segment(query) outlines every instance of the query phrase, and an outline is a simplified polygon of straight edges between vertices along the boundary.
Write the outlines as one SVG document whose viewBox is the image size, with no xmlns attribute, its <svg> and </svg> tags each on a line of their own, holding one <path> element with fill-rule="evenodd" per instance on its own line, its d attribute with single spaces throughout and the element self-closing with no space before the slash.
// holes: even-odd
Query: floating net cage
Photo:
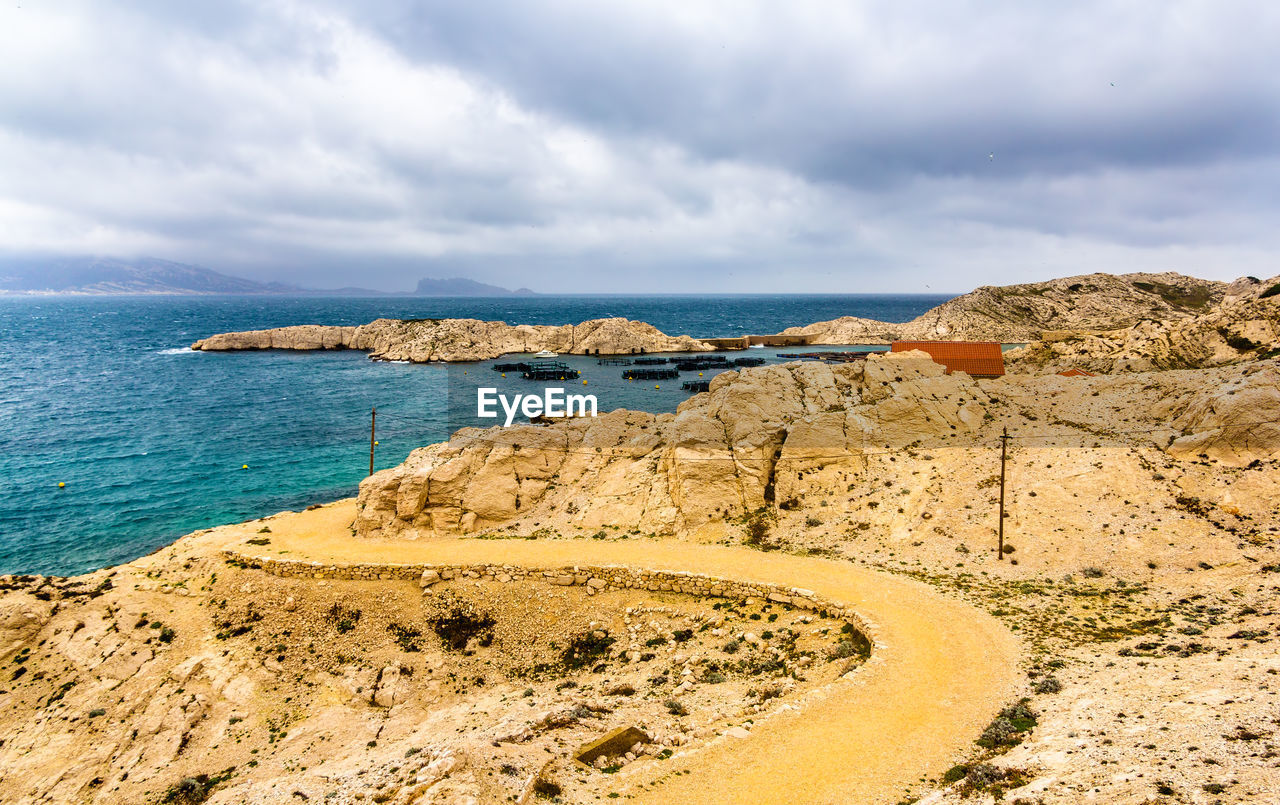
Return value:
<svg viewBox="0 0 1280 805">
<path fill-rule="evenodd" d="M 775 357 L 783 358 L 792 361 L 820 361 L 830 363 L 845 363 L 863 360 L 867 358 L 870 352 L 866 351 L 858 352 L 811 352 L 807 353 L 779 354 Z"/>
<path fill-rule="evenodd" d="M 633 369 L 625 371 L 622 375 L 623 379 L 632 380 L 660 380 L 673 379 L 678 377 L 679 373 L 677 369 L 651 369 L 645 370 Z"/>
<path fill-rule="evenodd" d="M 553 361 L 544 361 L 531 366 L 522 373 L 522 377 L 529 380 L 544 381 L 569 380 L 580 378 L 580 370 L 572 369 L 564 363 Z"/>
<path fill-rule="evenodd" d="M 714 359 L 705 359 L 681 360 L 676 364 L 678 371 L 700 371 L 708 369 L 727 369 L 731 364 L 723 357 L 719 357 Z"/>
</svg>

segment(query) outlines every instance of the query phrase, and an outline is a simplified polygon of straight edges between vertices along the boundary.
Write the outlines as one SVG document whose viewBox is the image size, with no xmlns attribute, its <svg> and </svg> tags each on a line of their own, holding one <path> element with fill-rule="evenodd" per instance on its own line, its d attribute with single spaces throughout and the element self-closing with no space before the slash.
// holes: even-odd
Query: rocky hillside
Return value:
<svg viewBox="0 0 1280 805">
<path fill-rule="evenodd" d="M 1140 371 L 1217 366 L 1280 356 L 1280 276 L 1266 281 L 1244 277 L 1226 287 L 1224 294 L 1195 314 L 1148 318 L 1125 327 L 1101 330 L 1069 329 L 1044 333 L 1025 347 L 1005 354 L 1010 371 L 1055 372 L 1074 367 L 1096 372 Z"/>
<path fill-rule="evenodd" d="M 640 756 L 653 764 L 717 734 L 705 725 L 744 715 L 759 719 L 840 677 L 862 661 L 838 620 L 755 601 L 714 608 L 695 596 L 553 584 L 539 572 L 479 580 L 446 571 L 450 579 L 328 579 L 274 576 L 223 555 L 223 546 L 256 551 L 296 530 L 346 533 L 352 510 L 349 502 L 195 534 L 136 562 L 73 579 L 0 575 L 0 802 L 165 805 L 252 805 L 299 803 L 430 805 L 531 802 L 538 779 L 559 779 L 571 802 L 595 802 L 619 779 L 611 774 Z M 598 755 L 611 770 L 582 779 L 571 753 L 621 724 L 643 724 L 643 744 L 628 743 Z M 724 663 L 726 641 L 741 641 L 743 669 Z"/>
<path fill-rule="evenodd" d="M 357 327 L 305 325 L 264 330 L 218 334 L 195 342 L 191 349 L 211 351 L 268 349 L 358 349 L 368 351 L 373 359 L 419 362 L 484 360 L 511 353 L 535 353 L 543 350 L 573 354 L 629 354 L 643 352 L 693 352 L 711 349 L 706 344 L 687 336 L 669 336 L 647 323 L 618 318 L 589 320 L 576 325 L 517 325 L 472 319 L 426 319 L 412 320 L 382 319 Z"/>
<path fill-rule="evenodd" d="M 972 529 L 970 507 L 955 505 L 969 497 L 986 497 L 1001 430 L 1006 425 L 1024 447 L 1080 450 L 1080 456 L 1044 474 L 1091 498 L 1100 489 L 1152 484 L 1133 475 L 1136 466 L 1203 454 L 1232 467 L 1273 460 L 1280 445 L 1280 424 L 1242 425 L 1280 419 L 1280 369 L 1258 364 L 1211 371 L 1133 374 L 1111 377 L 1010 376 L 1000 380 L 976 381 L 962 374 L 949 375 L 921 353 L 901 353 L 846 365 L 800 363 L 723 373 L 671 416 L 622 411 L 553 426 L 459 431 L 451 441 L 417 450 L 400 466 L 371 475 L 361 486 L 357 527 L 363 536 L 447 534 L 495 529 L 531 533 L 547 523 L 587 530 L 610 528 L 657 534 L 735 533 L 754 518 L 782 516 L 800 508 L 828 507 L 823 520 L 885 533 L 931 518 L 935 527 L 957 533 Z M 1186 494 L 1169 471 L 1154 488 L 1140 491 L 1156 508 Z M 1075 464 L 1111 455 L 1082 481 Z M 1087 531 L 1094 512 L 1080 512 L 1080 529 Z M 1114 501 L 1117 520 L 1126 507 Z"/>
<path fill-rule="evenodd" d="M 1227 285 L 1172 273 L 1111 275 L 1099 273 L 1020 285 L 983 287 L 949 301 L 902 325 L 854 317 L 847 317 L 783 330 L 784 334 L 814 335 L 816 344 L 886 343 L 893 340 L 991 340 L 1014 343 L 1038 339 L 1044 330 L 1108 330 L 1131 325 L 1146 319 L 1179 320 L 1199 314 L 1224 297 Z"/>
<path fill-rule="evenodd" d="M 239 277 L 229 276 L 203 267 L 152 258 L 142 258 L 127 260 L 115 258 L 68 258 L 53 260 L 38 260 L 0 264 L 0 293 L 47 293 L 100 295 L 123 294 L 262 294 L 295 293 L 303 289 L 278 283 L 263 283 Z"/>
</svg>

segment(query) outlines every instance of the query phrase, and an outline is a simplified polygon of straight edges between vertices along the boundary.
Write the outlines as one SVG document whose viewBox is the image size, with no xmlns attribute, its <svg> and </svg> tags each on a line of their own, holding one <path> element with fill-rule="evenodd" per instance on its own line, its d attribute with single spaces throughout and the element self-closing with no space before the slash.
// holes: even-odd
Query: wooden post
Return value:
<svg viewBox="0 0 1280 805">
<path fill-rule="evenodd" d="M 376 406 L 371 409 L 371 427 L 369 457 L 369 475 L 374 474 L 374 462 L 376 439 Z"/>
<path fill-rule="evenodd" d="M 998 559 L 1003 561 L 1004 547 L 1005 492 L 1006 459 L 1007 453 L 1007 445 L 1009 437 L 1006 426 L 1003 430 L 1001 438 L 1000 492 L 999 497 L 998 551 Z"/>
</svg>

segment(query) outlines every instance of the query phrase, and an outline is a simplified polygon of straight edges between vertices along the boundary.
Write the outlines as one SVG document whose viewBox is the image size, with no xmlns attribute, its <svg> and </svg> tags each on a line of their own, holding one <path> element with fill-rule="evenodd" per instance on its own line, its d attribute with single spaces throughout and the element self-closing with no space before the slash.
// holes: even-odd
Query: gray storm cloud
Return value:
<svg viewBox="0 0 1280 805">
<path fill-rule="evenodd" d="M 1086 271 L 1173 270 L 1220 278 L 1275 273 L 1280 176 L 1280 9 L 1257 3 L 980 4 L 668 2 L 414 3 L 371 2 L 177 4 L 157 2 L 25 4 L 0 11 L 0 252 L 11 254 L 150 254 L 250 276 L 309 284 L 408 288 L 424 272 L 561 291 L 829 291 L 948 290 Z"/>
</svg>

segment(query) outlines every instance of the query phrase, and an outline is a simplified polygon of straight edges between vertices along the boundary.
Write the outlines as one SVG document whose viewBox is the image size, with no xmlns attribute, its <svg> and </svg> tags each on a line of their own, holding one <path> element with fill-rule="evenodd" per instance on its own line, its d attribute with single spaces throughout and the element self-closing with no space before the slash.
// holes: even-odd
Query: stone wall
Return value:
<svg viewBox="0 0 1280 805">
<path fill-rule="evenodd" d="M 581 586 L 589 596 L 608 590 L 631 589 L 684 594 L 702 598 L 719 598 L 741 600 L 755 598 L 810 611 L 847 622 L 866 639 L 873 648 L 877 645 L 875 625 L 844 604 L 824 599 L 811 590 L 764 583 L 739 581 L 689 572 L 645 569 L 622 566 L 581 565 L 543 568 L 501 564 L 404 564 L 384 563 L 330 564 L 287 559 L 254 557 L 228 549 L 225 553 L 230 560 L 284 578 L 367 581 L 380 580 L 416 580 L 424 590 L 442 582 L 466 579 L 502 583 L 518 581 L 541 581 L 550 585 L 567 587 Z"/>
</svg>

